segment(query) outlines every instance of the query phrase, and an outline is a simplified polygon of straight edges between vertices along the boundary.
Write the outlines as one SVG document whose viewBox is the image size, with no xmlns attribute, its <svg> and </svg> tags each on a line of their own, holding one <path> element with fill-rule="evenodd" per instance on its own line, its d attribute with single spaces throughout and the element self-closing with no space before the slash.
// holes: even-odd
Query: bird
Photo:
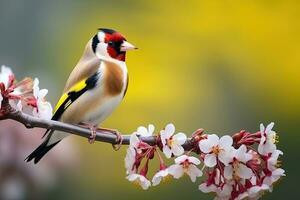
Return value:
<svg viewBox="0 0 300 200">
<path fill-rule="evenodd" d="M 64 88 L 63 93 L 56 105 L 54 111 L 52 118 L 54 120 L 72 124 L 83 125 L 87 125 L 91 130 L 90 144 L 95 140 L 95 128 L 105 120 L 121 102 L 125 95 L 128 87 L 128 70 L 125 62 L 126 52 L 137 48 L 126 40 L 124 36 L 119 32 L 112 29 L 104 28 L 99 28 L 97 32 L 87 43 L 81 58 L 70 74 Z M 28 162 L 32 161 L 36 164 L 55 146 L 63 139 L 71 134 L 48 129 L 44 134 L 45 140 L 24 160 Z"/>
</svg>

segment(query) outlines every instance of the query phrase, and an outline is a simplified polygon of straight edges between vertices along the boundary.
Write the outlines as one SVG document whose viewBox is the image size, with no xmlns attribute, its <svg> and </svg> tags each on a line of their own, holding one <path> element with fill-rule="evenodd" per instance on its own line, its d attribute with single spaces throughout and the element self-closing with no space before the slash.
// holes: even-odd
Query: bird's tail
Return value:
<svg viewBox="0 0 300 200">
<path fill-rule="evenodd" d="M 32 160 L 34 160 L 34 164 L 38 163 L 45 154 L 50 150 L 57 144 L 62 140 L 59 140 L 53 143 L 54 142 L 50 142 L 50 139 L 53 133 L 54 132 L 49 132 L 49 133 L 43 143 L 34 150 L 25 160 L 25 161 L 30 162 Z"/>
</svg>

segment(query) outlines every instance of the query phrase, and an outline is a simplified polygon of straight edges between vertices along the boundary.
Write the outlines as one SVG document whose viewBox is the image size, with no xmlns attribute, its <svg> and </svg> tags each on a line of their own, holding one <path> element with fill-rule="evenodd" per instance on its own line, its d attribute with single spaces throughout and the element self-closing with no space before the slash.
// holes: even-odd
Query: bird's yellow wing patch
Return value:
<svg viewBox="0 0 300 200">
<path fill-rule="evenodd" d="M 69 106 L 75 101 L 83 94 L 87 91 L 92 89 L 97 86 L 96 85 L 99 77 L 98 75 L 100 74 L 97 71 L 96 73 L 86 79 L 83 80 L 74 85 L 71 89 L 62 95 L 57 104 L 54 110 L 55 110 L 52 120 L 59 120 L 62 115 Z"/>
<path fill-rule="evenodd" d="M 82 80 L 72 87 L 71 88 L 70 90 L 62 95 L 59 100 L 55 107 L 54 112 L 55 114 L 59 108 L 63 105 L 64 107 L 68 107 L 71 102 L 70 100 L 70 103 L 66 103 L 66 101 L 69 97 L 70 92 L 75 92 L 75 93 L 80 91 L 86 87 L 86 80 Z"/>
</svg>

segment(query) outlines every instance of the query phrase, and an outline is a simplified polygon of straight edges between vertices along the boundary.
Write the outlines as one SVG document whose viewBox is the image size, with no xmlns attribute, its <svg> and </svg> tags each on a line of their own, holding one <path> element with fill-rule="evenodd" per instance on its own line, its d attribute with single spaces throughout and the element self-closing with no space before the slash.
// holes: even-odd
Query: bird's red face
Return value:
<svg viewBox="0 0 300 200">
<path fill-rule="evenodd" d="M 125 61 L 126 51 L 121 51 L 121 46 L 124 41 L 126 41 L 125 37 L 120 34 L 121 33 L 115 32 L 111 34 L 109 33 L 105 33 L 105 43 L 107 43 L 107 53 L 113 58 L 121 61 Z"/>
<path fill-rule="evenodd" d="M 133 49 L 137 49 L 133 45 L 126 41 L 125 37 L 121 34 L 118 32 L 111 29 L 107 29 L 101 28 L 98 33 L 93 39 L 92 46 L 94 52 L 99 55 L 104 57 L 107 56 L 120 61 L 125 61 L 126 51 Z"/>
</svg>

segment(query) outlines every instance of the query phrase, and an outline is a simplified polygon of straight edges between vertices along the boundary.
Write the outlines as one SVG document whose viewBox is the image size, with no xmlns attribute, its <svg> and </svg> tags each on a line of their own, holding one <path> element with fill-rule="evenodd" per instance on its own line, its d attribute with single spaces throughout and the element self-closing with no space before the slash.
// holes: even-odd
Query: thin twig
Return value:
<svg viewBox="0 0 300 200">
<path fill-rule="evenodd" d="M 1 120 L 7 119 L 11 119 L 19 122 L 23 124 L 27 128 L 42 128 L 60 131 L 65 132 L 79 136 L 89 138 L 91 133 L 89 129 L 78 126 L 65 123 L 59 121 L 49 120 L 42 119 L 34 117 L 19 111 L 11 110 L 4 114 L 1 118 Z M 97 130 L 95 140 L 98 141 L 107 143 L 114 144 L 114 145 L 118 143 L 118 139 L 116 135 L 115 135 L 110 132 L 101 130 Z M 142 141 L 151 145 L 155 145 L 157 142 L 157 136 L 153 136 L 149 137 L 142 137 L 140 138 Z M 122 145 L 129 145 L 130 139 L 130 135 L 122 135 L 123 140 L 122 141 Z M 192 148 L 192 142 L 189 138 L 186 143 L 183 145 L 184 149 L 188 151 Z"/>
</svg>

